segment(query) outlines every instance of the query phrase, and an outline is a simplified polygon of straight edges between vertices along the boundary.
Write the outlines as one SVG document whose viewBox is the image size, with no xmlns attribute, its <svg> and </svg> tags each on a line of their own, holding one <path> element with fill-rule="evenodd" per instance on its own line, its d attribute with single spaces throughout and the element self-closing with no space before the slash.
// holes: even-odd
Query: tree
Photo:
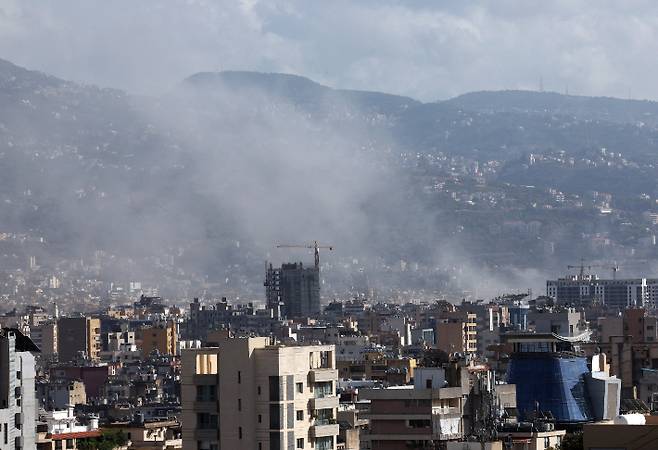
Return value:
<svg viewBox="0 0 658 450">
<path fill-rule="evenodd" d="M 127 435 L 121 430 L 117 430 L 115 431 L 104 431 L 100 437 L 88 439 L 83 441 L 78 442 L 77 448 L 80 450 L 113 450 L 128 443 Z"/>
<path fill-rule="evenodd" d="M 584 450 L 583 437 L 582 431 L 581 432 L 573 433 L 565 435 L 560 446 L 560 450 Z"/>
</svg>

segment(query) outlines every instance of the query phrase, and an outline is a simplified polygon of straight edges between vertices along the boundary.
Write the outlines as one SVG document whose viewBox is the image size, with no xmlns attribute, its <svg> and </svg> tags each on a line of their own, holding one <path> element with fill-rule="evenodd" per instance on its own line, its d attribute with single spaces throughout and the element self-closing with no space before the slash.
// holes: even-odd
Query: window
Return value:
<svg viewBox="0 0 658 450">
<path fill-rule="evenodd" d="M 216 414 L 204 413 L 197 413 L 197 427 L 200 429 L 217 429 L 217 422 L 218 422 Z"/>
<path fill-rule="evenodd" d="M 333 389 L 333 385 L 331 381 L 327 382 L 320 382 L 315 384 L 314 394 L 315 398 L 322 398 L 335 395 L 335 393 Z"/>
<path fill-rule="evenodd" d="M 327 437 L 318 437 L 315 441 L 315 449 L 318 450 L 330 450 L 334 448 L 333 437 L 329 436 Z"/>
<path fill-rule="evenodd" d="M 241 382 L 241 371 L 239 371 L 237 372 L 237 376 L 238 384 L 242 383 Z"/>
<path fill-rule="evenodd" d="M 62 445 L 62 441 L 60 440 L 56 440 L 55 443 L 55 450 L 62 450 L 63 446 Z"/>
<path fill-rule="evenodd" d="M 279 383 L 279 377 L 275 376 L 269 376 L 269 400 L 272 401 L 277 402 L 281 399 Z"/>
<path fill-rule="evenodd" d="M 66 439 L 66 448 L 68 449 L 72 449 L 73 447 L 73 439 Z"/>
<path fill-rule="evenodd" d="M 217 391 L 215 385 L 201 385 L 196 387 L 196 401 L 216 401 L 217 397 Z"/>
<path fill-rule="evenodd" d="M 258 450 L 262 450 L 262 444 L 260 441 L 258 444 Z"/>
<path fill-rule="evenodd" d="M 242 439 L 242 427 L 239 427 L 238 429 L 238 433 L 239 439 Z"/>
<path fill-rule="evenodd" d="M 21 371 L 17 371 L 16 373 L 16 377 L 17 379 L 21 379 L 22 375 Z"/>
<path fill-rule="evenodd" d="M 261 393 L 261 386 L 257 386 L 257 393 L 260 397 Z"/>
<path fill-rule="evenodd" d="M 550 444 L 550 440 L 549 437 L 545 437 L 544 440 L 544 447 L 545 449 L 549 448 Z"/>
<path fill-rule="evenodd" d="M 408 420 L 408 427 L 411 428 L 430 428 L 431 426 L 431 421 L 427 419 L 411 419 L 413 420 Z"/>
<path fill-rule="evenodd" d="M 296 420 L 300 421 L 303 420 L 303 410 L 297 410 L 296 413 Z"/>
<path fill-rule="evenodd" d="M 238 400 L 238 411 L 242 411 L 242 406 L 240 397 Z"/>
<path fill-rule="evenodd" d="M 270 450 L 281 450 L 281 434 L 278 432 L 270 432 Z"/>
<path fill-rule="evenodd" d="M 426 388 L 431 389 L 432 387 L 432 379 L 427 379 L 426 382 Z"/>
<path fill-rule="evenodd" d="M 258 423 L 262 423 L 262 415 L 260 414 L 258 414 Z"/>
<path fill-rule="evenodd" d="M 278 404 L 269 404 L 269 429 L 281 429 L 281 412 L 280 408 Z"/>
<path fill-rule="evenodd" d="M 304 447 L 304 439 L 302 438 L 298 438 L 296 441 L 296 448 L 299 449 L 303 449 Z"/>
<path fill-rule="evenodd" d="M 296 384 L 296 389 L 298 393 L 303 393 L 303 383 L 301 382 L 297 383 Z"/>
<path fill-rule="evenodd" d="M 323 409 L 319 409 L 315 411 L 316 419 L 315 423 L 318 425 L 327 425 L 333 422 L 333 409 L 327 408 Z"/>
</svg>

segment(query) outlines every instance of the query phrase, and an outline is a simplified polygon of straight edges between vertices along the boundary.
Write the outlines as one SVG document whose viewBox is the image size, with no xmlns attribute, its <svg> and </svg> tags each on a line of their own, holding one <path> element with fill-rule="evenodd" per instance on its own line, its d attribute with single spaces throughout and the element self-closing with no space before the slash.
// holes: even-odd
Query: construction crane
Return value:
<svg viewBox="0 0 658 450">
<path fill-rule="evenodd" d="M 616 279 L 617 273 L 622 267 L 626 269 L 633 268 L 641 268 L 646 271 L 648 265 L 648 261 L 637 260 L 635 261 L 627 261 L 622 263 L 621 266 L 615 261 L 613 266 L 608 267 L 612 270 L 613 279 Z"/>
<path fill-rule="evenodd" d="M 619 265 L 615 262 L 613 266 L 603 265 L 584 265 L 584 258 L 579 265 L 568 265 L 567 268 L 570 269 L 579 269 L 580 274 L 579 275 L 581 279 L 584 277 L 584 273 L 585 269 L 590 270 L 593 268 L 603 268 L 612 270 L 613 280 L 616 279 L 617 273 L 620 269 Z"/>
<path fill-rule="evenodd" d="M 580 273 L 579 275 L 581 279 L 584 277 L 584 273 L 586 268 L 591 271 L 592 267 L 597 267 L 599 266 L 585 265 L 584 260 L 585 259 L 581 259 L 581 264 L 579 265 L 567 265 L 568 270 L 569 269 L 579 269 Z"/>
<path fill-rule="evenodd" d="M 315 269 L 319 269 L 320 262 L 319 261 L 319 253 L 320 249 L 326 249 L 331 251 L 335 250 L 333 246 L 322 246 L 317 243 L 319 242 L 315 240 L 313 244 L 299 245 L 291 244 L 293 245 L 283 244 L 276 245 L 276 248 L 299 248 L 314 249 L 314 255 Z"/>
</svg>

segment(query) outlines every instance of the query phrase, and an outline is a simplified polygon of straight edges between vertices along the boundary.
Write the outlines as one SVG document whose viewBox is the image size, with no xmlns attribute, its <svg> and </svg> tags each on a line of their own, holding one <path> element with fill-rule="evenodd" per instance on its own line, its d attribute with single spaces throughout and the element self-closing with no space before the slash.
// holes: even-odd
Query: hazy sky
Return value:
<svg viewBox="0 0 658 450">
<path fill-rule="evenodd" d="M 0 58 L 70 79 L 146 93 L 159 93 L 193 72 L 223 69 L 238 69 L 287 72 L 304 75 L 331 86 L 386 91 L 432 101 L 477 89 L 537 88 L 542 77 L 545 89 L 563 92 L 568 87 L 570 93 L 658 99 L 658 85 L 654 82 L 658 61 L 658 3 L 653 0 L 553 0 L 497 0 L 483 1 L 449 0 L 363 0 L 359 1 L 261 0 L 0 0 Z"/>
</svg>

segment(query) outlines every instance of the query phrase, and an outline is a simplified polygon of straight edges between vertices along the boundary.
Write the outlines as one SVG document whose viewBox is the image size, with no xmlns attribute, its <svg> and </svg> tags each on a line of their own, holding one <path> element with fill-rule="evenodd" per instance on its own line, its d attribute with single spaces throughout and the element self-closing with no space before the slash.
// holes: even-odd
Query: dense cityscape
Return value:
<svg viewBox="0 0 658 450">
<path fill-rule="evenodd" d="M 76 313 L 76 302 L 56 301 L 14 308 L 0 316 L 4 396 L 2 414 L 6 437 L 19 448 L 60 449 L 80 448 L 183 449 L 254 448 L 389 449 L 416 448 L 567 448 L 632 439 L 649 441 L 658 431 L 650 413 L 658 410 L 658 317 L 653 315 L 658 297 L 658 279 L 598 278 L 583 261 L 573 274 L 546 281 L 546 295 L 508 294 L 487 300 L 378 301 L 366 295 L 325 301 L 322 293 L 320 253 L 334 250 L 317 242 L 302 246 L 315 252 L 315 261 L 266 266 L 261 301 L 244 303 L 223 298 L 164 299 L 135 281 L 125 288 L 94 291 L 107 306 Z M 52 277 L 40 287 L 44 293 L 57 291 L 68 280 Z M 27 281 L 39 271 L 32 259 L 24 275 Z"/>
<path fill-rule="evenodd" d="M 651 2 L 526 2 L 518 0 L 461 2 L 226 0 L 0 0 L 0 450 L 657 450 L 658 446 L 658 93 L 654 79 L 658 10 Z"/>
</svg>

